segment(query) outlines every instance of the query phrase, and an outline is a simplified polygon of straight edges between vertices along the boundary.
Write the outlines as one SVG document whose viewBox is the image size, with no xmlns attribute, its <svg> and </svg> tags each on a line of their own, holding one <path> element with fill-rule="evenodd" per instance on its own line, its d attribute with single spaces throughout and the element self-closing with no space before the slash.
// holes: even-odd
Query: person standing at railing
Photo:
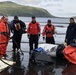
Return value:
<svg viewBox="0 0 76 75">
<path fill-rule="evenodd" d="M 56 44 L 55 43 L 54 36 L 53 36 L 55 33 L 55 26 L 51 24 L 51 20 L 48 20 L 47 23 L 44 28 L 42 34 L 43 36 L 43 40 L 46 39 L 46 43 Z"/>
<path fill-rule="evenodd" d="M 70 22 L 66 32 L 65 43 L 66 41 L 67 45 L 70 45 L 72 42 L 74 38 L 75 40 L 76 36 L 76 24 L 74 20 L 74 18 L 70 18 Z"/>
<path fill-rule="evenodd" d="M 27 31 L 29 40 L 29 44 L 30 50 L 29 54 L 31 54 L 31 51 L 37 48 L 38 48 L 38 43 L 40 35 L 40 26 L 39 22 L 36 22 L 36 17 L 34 16 L 32 16 L 32 21 L 29 23 Z M 34 43 L 34 47 L 33 49 L 33 45 Z"/>
</svg>

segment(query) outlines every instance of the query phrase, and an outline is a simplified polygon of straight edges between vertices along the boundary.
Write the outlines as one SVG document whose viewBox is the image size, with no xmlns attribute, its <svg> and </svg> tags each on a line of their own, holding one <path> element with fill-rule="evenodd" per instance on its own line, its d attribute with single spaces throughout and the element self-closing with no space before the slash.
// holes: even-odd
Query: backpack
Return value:
<svg viewBox="0 0 76 75">
<path fill-rule="evenodd" d="M 56 52 L 56 57 L 60 58 L 64 57 L 63 51 L 65 47 L 64 44 L 59 44 L 61 45 L 58 45 Z"/>
</svg>

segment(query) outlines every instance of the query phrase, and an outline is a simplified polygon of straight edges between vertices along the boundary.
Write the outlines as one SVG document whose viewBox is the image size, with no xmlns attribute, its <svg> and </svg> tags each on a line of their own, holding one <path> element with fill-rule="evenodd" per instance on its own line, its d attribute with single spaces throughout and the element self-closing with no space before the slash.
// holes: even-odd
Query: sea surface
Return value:
<svg viewBox="0 0 76 75">
<path fill-rule="evenodd" d="M 16 55 L 13 54 L 12 49 L 12 44 L 11 40 L 12 41 L 11 39 L 8 44 L 7 51 L 8 57 L 5 59 L 12 60 L 16 61 L 16 65 L 14 66 L 20 67 L 18 68 L 12 67 L 10 67 L 6 69 L 2 72 L 1 71 L 0 75 L 76 75 L 76 65 L 70 64 L 67 65 L 67 61 L 65 59 L 53 58 L 54 59 L 54 63 L 53 63 L 46 65 L 40 66 L 42 65 L 36 65 L 33 63 L 29 61 L 29 45 L 28 41 L 29 41 L 27 37 L 27 34 L 23 34 L 21 44 L 21 50 L 23 51 L 24 55 L 21 54 L 21 51 L 20 53 L 16 53 Z M 64 43 L 66 30 L 69 23 L 69 19 L 61 18 L 45 18 L 37 17 L 36 19 L 40 24 L 41 29 L 41 33 L 42 33 L 43 27 L 47 24 L 47 20 L 50 19 L 51 19 L 53 25 L 55 25 L 57 33 L 57 34 L 54 35 L 55 40 L 56 44 L 62 44 Z M 19 17 L 19 19 L 25 22 L 26 26 L 27 28 L 30 21 L 31 21 L 31 17 Z M 43 41 L 42 36 L 42 34 L 40 37 L 39 44 L 41 43 L 45 43 L 45 41 Z M 13 17 L 10 16 L 9 19 L 9 21 L 13 20 Z M 22 69 L 18 69 L 20 68 L 21 68 Z M 68 70 L 70 69 L 71 71 Z M 11 35 L 12 37 L 12 34 Z"/>
<path fill-rule="evenodd" d="M 55 42 L 58 43 L 63 43 L 65 39 L 65 35 L 67 27 L 69 23 L 69 19 L 63 18 L 44 18 L 38 17 L 37 16 L 36 21 L 40 23 L 41 30 L 41 34 L 44 27 L 47 23 L 47 20 L 50 19 L 51 19 L 53 25 L 55 25 L 55 27 L 57 32 L 58 33 L 54 35 L 55 39 Z M 19 19 L 23 21 L 24 22 L 25 22 L 27 28 L 28 26 L 28 25 L 31 21 L 31 17 L 19 17 Z M 22 41 L 27 42 L 28 40 L 27 36 L 26 35 L 28 34 L 23 34 L 23 38 Z M 39 41 L 39 42 L 43 42 L 42 38 L 42 34 Z M 13 20 L 13 17 L 9 17 L 9 21 Z M 25 36 L 26 36 L 26 37 L 25 38 Z"/>
</svg>

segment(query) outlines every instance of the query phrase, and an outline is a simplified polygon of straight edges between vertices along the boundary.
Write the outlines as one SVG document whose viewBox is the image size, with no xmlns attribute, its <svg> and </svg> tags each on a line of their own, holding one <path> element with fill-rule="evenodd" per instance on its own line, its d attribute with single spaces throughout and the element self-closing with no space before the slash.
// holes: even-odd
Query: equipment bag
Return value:
<svg viewBox="0 0 76 75">
<path fill-rule="evenodd" d="M 56 57 L 62 58 L 63 57 L 64 57 L 63 51 L 65 47 L 64 44 L 59 44 L 61 45 L 58 45 L 56 52 Z"/>
<path fill-rule="evenodd" d="M 31 58 L 33 61 L 34 62 L 37 64 L 41 64 L 42 65 L 52 62 L 54 62 L 52 58 L 45 52 L 43 48 L 38 48 L 34 50 L 33 50 Z"/>
</svg>

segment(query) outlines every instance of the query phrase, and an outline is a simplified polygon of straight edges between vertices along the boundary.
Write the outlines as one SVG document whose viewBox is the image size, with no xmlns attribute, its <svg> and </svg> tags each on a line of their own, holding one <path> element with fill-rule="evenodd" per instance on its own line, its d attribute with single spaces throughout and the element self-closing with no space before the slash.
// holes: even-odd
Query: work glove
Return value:
<svg viewBox="0 0 76 75">
<path fill-rule="evenodd" d="M 45 37 L 43 37 L 43 40 L 45 40 Z"/>
<path fill-rule="evenodd" d="M 38 40 L 40 37 L 40 32 L 38 35 Z"/>
<path fill-rule="evenodd" d="M 40 33 L 38 35 L 40 38 Z"/>
<path fill-rule="evenodd" d="M 64 44 L 65 48 L 67 45 L 67 43 L 65 41 Z"/>
</svg>

